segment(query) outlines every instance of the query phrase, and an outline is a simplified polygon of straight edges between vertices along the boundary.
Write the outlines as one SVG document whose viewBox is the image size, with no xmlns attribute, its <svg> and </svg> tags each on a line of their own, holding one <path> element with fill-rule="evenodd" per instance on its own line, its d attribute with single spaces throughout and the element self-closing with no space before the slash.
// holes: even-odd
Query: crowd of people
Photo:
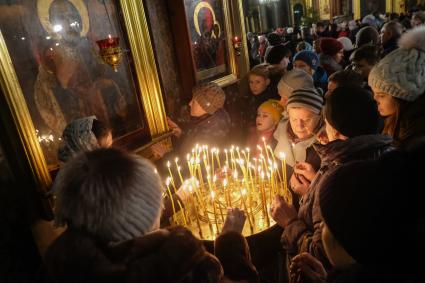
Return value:
<svg viewBox="0 0 425 283">
<path fill-rule="evenodd" d="M 245 103 L 240 105 L 244 118 L 238 126 L 244 133 L 238 141 L 239 146 L 255 148 L 265 139 L 279 159 L 279 152 L 285 152 L 288 181 L 294 200 L 292 204 L 286 202 L 282 196 L 276 195 L 270 206 L 270 214 L 279 229 L 277 237 L 281 244 L 275 251 L 280 253 L 277 277 L 266 276 L 249 251 L 254 247 L 241 234 L 247 216 L 240 209 L 229 208 L 223 230 L 209 249 L 185 227 L 166 227 L 171 212 L 168 198 L 175 198 L 184 205 L 186 196 L 179 190 L 164 198 L 161 164 L 171 156 L 185 156 L 195 144 L 206 142 L 212 146 L 229 146 L 232 134 L 230 117 L 225 108 L 226 93 L 215 83 L 203 83 L 195 86 L 190 104 L 191 121 L 184 128 L 168 118 L 168 123 L 176 139 L 173 153 L 159 143 L 151 148 L 158 161 L 154 164 L 138 156 L 113 148 L 111 131 L 93 116 L 76 120 L 66 127 L 59 156 L 64 163 L 55 180 L 53 190 L 56 195 L 56 224 L 68 227 L 65 232 L 50 246 L 44 259 L 45 282 L 334 282 L 424 282 L 425 216 L 420 203 L 421 164 L 425 153 L 425 12 L 418 11 L 410 15 L 389 14 L 385 20 L 372 15 L 361 20 L 334 24 L 316 23 L 311 34 L 305 28 L 299 37 L 281 29 L 264 37 L 248 34 L 252 69 L 239 84 L 246 84 Z"/>
</svg>

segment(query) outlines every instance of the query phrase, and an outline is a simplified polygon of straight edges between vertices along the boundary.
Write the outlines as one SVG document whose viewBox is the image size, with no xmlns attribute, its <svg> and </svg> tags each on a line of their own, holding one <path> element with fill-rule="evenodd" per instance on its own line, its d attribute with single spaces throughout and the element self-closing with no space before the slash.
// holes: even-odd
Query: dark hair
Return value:
<svg viewBox="0 0 425 283">
<path fill-rule="evenodd" d="M 379 49 L 374 45 L 368 44 L 362 46 L 354 51 L 350 57 L 350 61 L 355 61 L 366 60 L 369 65 L 375 65 L 380 59 Z"/>
<path fill-rule="evenodd" d="M 336 83 L 339 87 L 347 86 L 349 87 L 354 86 L 363 87 L 365 83 L 362 76 L 358 73 L 352 70 L 349 69 L 345 70 L 338 71 L 334 73 L 329 77 L 328 81 L 332 81 Z"/>
<path fill-rule="evenodd" d="M 98 141 L 103 138 L 107 137 L 112 131 L 113 130 L 104 123 L 96 119 L 94 119 L 93 122 L 91 131 L 92 131 Z"/>
<path fill-rule="evenodd" d="M 281 38 L 278 34 L 273 32 L 274 33 L 271 33 L 267 35 L 267 39 L 269 43 L 269 44 L 273 46 L 278 45 L 282 43 L 282 39 Z"/>
</svg>

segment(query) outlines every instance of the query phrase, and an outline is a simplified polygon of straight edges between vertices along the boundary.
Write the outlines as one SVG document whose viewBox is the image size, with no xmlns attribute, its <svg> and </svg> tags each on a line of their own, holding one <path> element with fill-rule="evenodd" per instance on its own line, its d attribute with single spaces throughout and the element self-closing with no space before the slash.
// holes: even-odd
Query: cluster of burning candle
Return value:
<svg viewBox="0 0 425 283">
<path fill-rule="evenodd" d="M 169 175 L 166 180 L 167 193 L 170 197 L 173 211 L 172 222 L 177 225 L 183 225 L 189 228 L 202 239 L 213 240 L 220 232 L 226 218 L 227 208 L 239 208 L 244 211 L 247 219 L 242 233 L 246 236 L 260 232 L 270 227 L 274 222 L 269 215 L 269 209 L 275 195 L 282 195 L 287 203 L 292 203 L 292 196 L 287 186 L 286 165 L 284 152 L 279 154 L 281 169 L 279 170 L 278 162 L 271 148 L 263 141 L 263 146 L 258 146 L 259 156 L 250 158 L 251 152 L 249 148 L 242 149 L 233 146 L 229 149 L 224 149 L 224 154 L 217 148 L 209 149 L 208 145 L 196 146 L 186 157 L 187 169 L 183 170 L 179 163 L 179 158 L 174 159 L 174 164 L 168 160 L 167 164 Z M 178 182 L 185 197 L 184 205 L 179 200 L 173 201 L 172 193 L 177 190 Z M 183 179 L 183 173 L 187 173 L 190 177 Z"/>
</svg>

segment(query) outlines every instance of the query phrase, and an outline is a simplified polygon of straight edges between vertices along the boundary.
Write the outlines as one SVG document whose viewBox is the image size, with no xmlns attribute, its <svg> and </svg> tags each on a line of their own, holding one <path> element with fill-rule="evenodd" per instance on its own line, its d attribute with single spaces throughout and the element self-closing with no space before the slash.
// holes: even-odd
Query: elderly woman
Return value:
<svg viewBox="0 0 425 283">
<path fill-rule="evenodd" d="M 313 147 L 313 143 L 317 141 L 315 134 L 321 131 L 323 127 L 323 122 L 321 117 L 321 113 L 324 101 L 322 95 L 318 93 L 315 88 L 298 89 L 293 91 L 287 102 L 286 107 L 288 119 L 283 119 L 278 126 L 273 136 L 278 142 L 274 150 L 275 155 L 279 157 L 281 153 L 285 153 L 287 168 L 287 176 L 291 176 L 295 165 L 299 162 L 306 162 L 312 165 L 315 170 L 319 169 L 320 165 L 320 159 Z M 301 176 L 298 181 L 306 184 L 309 182 Z"/>
</svg>

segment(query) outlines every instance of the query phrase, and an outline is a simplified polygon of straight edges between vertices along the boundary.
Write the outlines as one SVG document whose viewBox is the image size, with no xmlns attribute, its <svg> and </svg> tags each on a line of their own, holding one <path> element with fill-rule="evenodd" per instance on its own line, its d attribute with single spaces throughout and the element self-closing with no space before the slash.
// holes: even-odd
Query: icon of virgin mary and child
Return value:
<svg viewBox="0 0 425 283">
<path fill-rule="evenodd" d="M 37 109 L 43 121 L 54 135 L 60 136 L 67 123 L 77 118 L 95 115 L 99 119 L 113 128 L 116 121 L 123 121 L 127 114 L 127 102 L 119 82 L 121 74 L 114 73 L 106 66 L 101 64 L 95 53 L 93 47 L 86 36 L 90 27 L 90 21 L 86 4 L 81 0 L 37 0 L 37 11 L 41 24 L 48 34 L 40 51 L 40 64 L 34 90 L 34 98 Z"/>
</svg>

